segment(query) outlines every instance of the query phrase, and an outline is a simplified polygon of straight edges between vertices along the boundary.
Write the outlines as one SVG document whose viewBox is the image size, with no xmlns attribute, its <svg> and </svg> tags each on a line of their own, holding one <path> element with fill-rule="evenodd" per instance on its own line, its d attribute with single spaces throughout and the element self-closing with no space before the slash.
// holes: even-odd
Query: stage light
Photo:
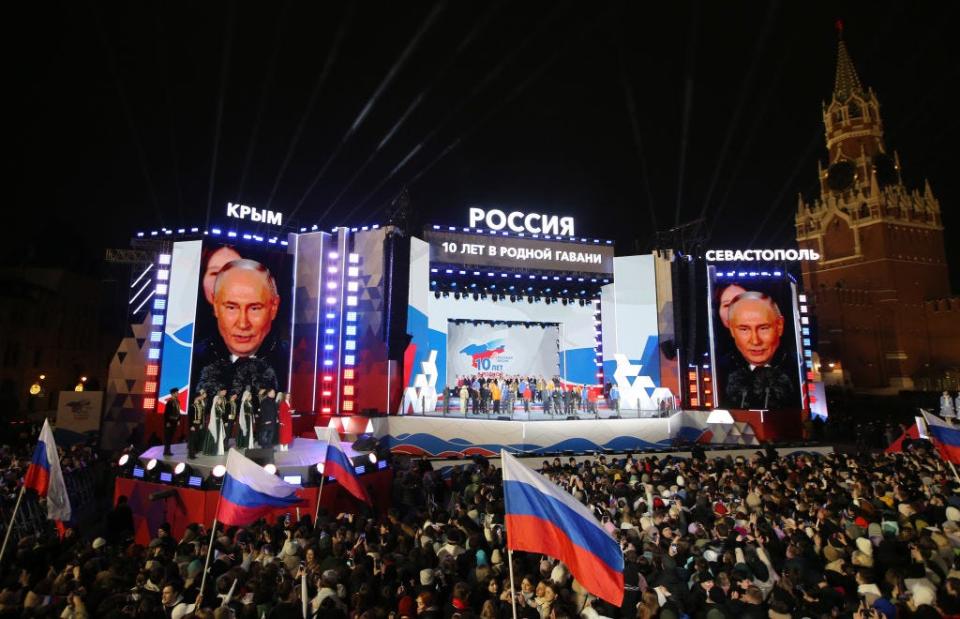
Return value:
<svg viewBox="0 0 960 619">
<path fill-rule="evenodd" d="M 274 475 L 277 473 L 277 469 L 274 463 L 268 463 L 263 467 L 266 472 L 272 475 Z"/>
<path fill-rule="evenodd" d="M 367 456 L 369 460 L 372 464 L 376 464 L 378 459 L 376 454 L 372 452 Z"/>
<path fill-rule="evenodd" d="M 222 478 L 226 473 L 226 467 L 222 464 L 217 464 L 212 470 L 212 476 L 218 479 Z"/>
<path fill-rule="evenodd" d="M 118 461 L 118 466 L 123 467 L 127 465 L 130 460 L 130 456 L 131 457 L 129 453 L 123 453 L 125 454 L 121 455 Z"/>
<path fill-rule="evenodd" d="M 185 462 L 179 462 L 174 469 L 174 475 L 178 476 L 183 474 L 186 470 L 187 466 Z"/>
<path fill-rule="evenodd" d="M 318 462 L 315 467 L 317 472 L 321 474 L 323 474 L 325 469 L 325 463 L 323 462 Z"/>
</svg>

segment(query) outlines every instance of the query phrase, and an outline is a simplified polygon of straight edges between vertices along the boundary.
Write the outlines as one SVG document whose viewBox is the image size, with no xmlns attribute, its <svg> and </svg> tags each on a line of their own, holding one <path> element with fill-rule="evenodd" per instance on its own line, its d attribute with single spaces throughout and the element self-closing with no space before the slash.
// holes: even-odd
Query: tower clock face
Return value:
<svg viewBox="0 0 960 619">
<path fill-rule="evenodd" d="M 873 164 L 877 177 L 878 184 L 881 186 L 888 186 L 897 184 L 897 172 L 894 160 L 888 154 L 878 153 L 873 159 Z"/>
<path fill-rule="evenodd" d="M 836 191 L 842 191 L 848 189 L 853 185 L 856 175 L 856 171 L 854 165 L 848 161 L 839 161 L 829 166 L 827 177 L 827 184 L 830 189 Z"/>
</svg>

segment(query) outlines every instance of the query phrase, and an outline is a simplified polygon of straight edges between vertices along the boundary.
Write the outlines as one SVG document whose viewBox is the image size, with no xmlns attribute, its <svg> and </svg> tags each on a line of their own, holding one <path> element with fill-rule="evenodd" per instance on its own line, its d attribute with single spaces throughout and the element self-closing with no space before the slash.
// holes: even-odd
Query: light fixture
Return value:
<svg viewBox="0 0 960 619">
<path fill-rule="evenodd" d="M 377 455 L 373 452 L 372 452 L 368 454 L 368 458 L 369 460 L 372 464 L 376 464 L 378 459 L 377 460 Z"/>
<path fill-rule="evenodd" d="M 174 469 L 174 475 L 178 476 L 182 474 L 186 471 L 187 466 L 185 462 L 179 462 Z"/>
<path fill-rule="evenodd" d="M 156 458 L 152 458 L 147 462 L 146 466 L 146 470 L 148 471 L 152 471 L 157 465 L 158 461 Z"/>
<path fill-rule="evenodd" d="M 122 467 L 127 465 L 130 459 L 130 455 L 129 453 L 125 453 L 120 456 L 120 457 L 118 461 L 118 466 Z"/>
<path fill-rule="evenodd" d="M 274 475 L 277 473 L 277 469 L 274 463 L 268 463 L 263 467 L 266 472 L 272 475 Z"/>
<path fill-rule="evenodd" d="M 217 464 L 212 470 L 212 476 L 219 479 L 223 477 L 226 473 L 226 467 L 222 464 Z"/>
<path fill-rule="evenodd" d="M 318 473 L 323 474 L 325 469 L 325 463 L 323 462 L 318 462 L 316 465 L 316 469 Z"/>
</svg>

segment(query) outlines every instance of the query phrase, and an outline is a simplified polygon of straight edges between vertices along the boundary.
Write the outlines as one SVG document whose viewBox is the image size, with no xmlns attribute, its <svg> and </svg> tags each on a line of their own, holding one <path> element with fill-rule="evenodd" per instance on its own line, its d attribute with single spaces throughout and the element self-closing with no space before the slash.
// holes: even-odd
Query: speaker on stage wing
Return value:
<svg viewBox="0 0 960 619">
<path fill-rule="evenodd" d="M 249 448 L 244 450 L 244 455 L 261 466 L 274 462 L 274 452 L 273 448 Z"/>
<path fill-rule="evenodd" d="M 378 442 L 376 438 L 369 434 L 363 434 L 356 439 L 352 445 L 352 448 L 356 451 L 361 452 L 372 451 L 376 450 Z"/>
<path fill-rule="evenodd" d="M 167 490 L 159 491 L 149 494 L 148 497 L 150 501 L 157 501 L 162 500 L 173 497 L 177 495 L 177 491 L 173 489 L 169 489 Z"/>
<path fill-rule="evenodd" d="M 497 420 L 502 421 L 511 421 L 511 417 L 507 416 L 499 416 L 498 415 Z"/>
<path fill-rule="evenodd" d="M 579 417 L 577 416 L 569 416 L 565 419 L 570 420 L 579 420 Z"/>
</svg>

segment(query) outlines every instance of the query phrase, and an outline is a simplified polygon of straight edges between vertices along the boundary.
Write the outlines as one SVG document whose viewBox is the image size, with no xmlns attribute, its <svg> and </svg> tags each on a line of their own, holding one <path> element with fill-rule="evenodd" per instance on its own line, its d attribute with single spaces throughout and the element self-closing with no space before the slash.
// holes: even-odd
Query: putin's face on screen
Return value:
<svg viewBox="0 0 960 619">
<path fill-rule="evenodd" d="M 773 300 L 759 293 L 744 293 L 736 298 L 729 306 L 729 325 L 731 334 L 740 353 L 747 362 L 754 366 L 763 366 L 770 362 L 779 347 L 784 327 L 784 320 Z"/>
<path fill-rule="evenodd" d="M 251 260 L 236 260 L 224 265 L 216 279 L 214 293 L 214 310 L 219 332 L 230 354 L 240 358 L 254 356 L 269 333 L 278 311 L 280 300 L 276 292 L 275 284 L 268 270 L 259 263 Z"/>
</svg>

